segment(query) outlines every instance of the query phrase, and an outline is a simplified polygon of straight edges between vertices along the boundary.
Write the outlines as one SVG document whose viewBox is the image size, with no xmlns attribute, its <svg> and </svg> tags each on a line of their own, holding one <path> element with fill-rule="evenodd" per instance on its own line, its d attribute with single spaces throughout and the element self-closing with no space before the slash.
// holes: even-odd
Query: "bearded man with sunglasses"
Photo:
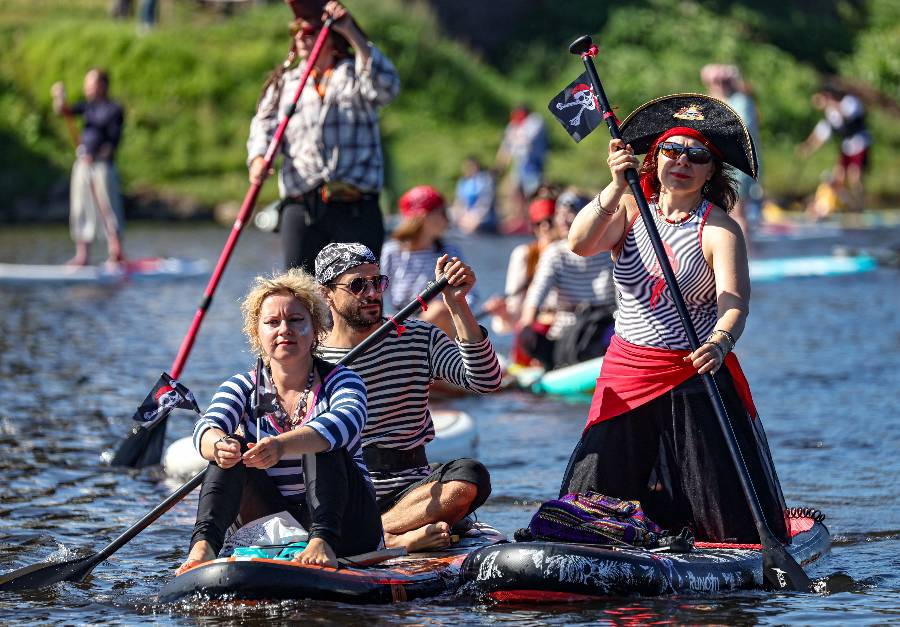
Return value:
<svg viewBox="0 0 900 627">
<path fill-rule="evenodd" d="M 387 546 L 416 551 L 442 548 L 450 544 L 451 528 L 484 503 L 491 491 L 488 470 L 475 459 L 459 459 L 436 466 L 429 465 L 424 446 L 435 437 L 434 425 L 428 408 L 430 384 L 438 378 L 479 393 L 491 393 L 500 387 L 501 370 L 486 331 L 477 322 L 465 298 L 476 282 L 473 270 L 461 260 L 442 255 L 435 264 L 435 277 L 447 276 L 449 284 L 442 294 L 458 335 L 455 342 L 432 323 L 412 319 L 354 361 L 353 369 L 366 383 L 369 416 L 362 434 L 363 456 L 375 486 Z M 384 323 L 383 296 L 390 279 L 381 273 L 376 255 L 360 243 L 331 243 L 315 258 L 316 276 L 331 311 L 334 326 L 317 349 L 317 355 L 327 361 L 336 362 Z"/>
</svg>

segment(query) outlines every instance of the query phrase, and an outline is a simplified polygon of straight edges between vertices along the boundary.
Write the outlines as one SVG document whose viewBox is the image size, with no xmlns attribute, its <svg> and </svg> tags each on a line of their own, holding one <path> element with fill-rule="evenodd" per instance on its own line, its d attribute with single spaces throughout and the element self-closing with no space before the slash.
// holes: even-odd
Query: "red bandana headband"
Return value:
<svg viewBox="0 0 900 627">
<path fill-rule="evenodd" d="M 662 132 L 651 146 L 647 154 L 654 154 L 659 144 L 674 136 L 686 136 L 701 142 L 715 156 L 720 160 L 723 160 L 723 156 L 720 150 L 704 135 L 699 131 L 693 128 L 687 127 L 674 127 Z M 654 193 L 651 183 L 652 173 L 646 173 L 641 176 L 640 181 L 641 187 L 648 202 Z"/>
</svg>

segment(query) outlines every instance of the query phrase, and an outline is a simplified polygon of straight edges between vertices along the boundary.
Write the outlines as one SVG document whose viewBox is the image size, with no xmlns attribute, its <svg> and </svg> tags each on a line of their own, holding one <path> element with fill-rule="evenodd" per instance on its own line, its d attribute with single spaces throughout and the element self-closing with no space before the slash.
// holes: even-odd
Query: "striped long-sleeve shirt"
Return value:
<svg viewBox="0 0 900 627">
<path fill-rule="evenodd" d="M 329 445 L 329 449 L 346 448 L 365 477 L 369 476 L 361 453 L 361 434 L 366 422 L 366 387 L 359 375 L 338 365 L 313 391 L 314 399 L 302 424 L 315 430 Z M 236 374 L 220 386 L 203 416 L 196 423 L 193 436 L 194 447 L 199 451 L 202 436 L 208 429 L 216 427 L 229 434 L 234 433 L 241 424 L 248 441 L 255 442 L 267 436 L 275 436 L 283 432 L 276 421 L 279 417 L 286 423 L 286 416 L 279 406 L 275 414 L 261 415 L 259 433 L 254 418 L 253 392 L 255 372 Z M 301 457 L 284 455 L 276 465 L 266 470 L 284 496 L 292 502 L 301 503 L 306 496 Z M 273 389 L 270 377 L 267 373 L 264 377 L 264 391 L 271 393 Z"/>
<path fill-rule="evenodd" d="M 442 379 L 464 388 L 480 393 L 489 393 L 500 388 L 501 373 L 495 352 L 486 334 L 481 341 L 470 343 L 453 341 L 435 325 L 419 320 L 406 320 L 403 334 L 393 333 L 353 361 L 353 369 L 362 377 L 368 392 L 368 419 L 362 434 L 363 445 L 408 450 L 430 442 L 436 434 L 428 405 L 430 384 L 436 379 Z M 425 466 L 400 473 L 370 472 L 379 498 L 428 474 L 429 468 Z M 317 355 L 328 361 L 338 361 L 349 349 L 319 345 Z"/>
<path fill-rule="evenodd" d="M 609 253 L 604 252 L 590 257 L 581 257 L 569 250 L 566 240 L 559 240 L 549 245 L 541 254 L 534 278 L 525 296 L 525 304 L 539 308 L 544 304 L 553 289 L 555 293 L 558 312 L 552 328 L 548 332 L 548 337 L 554 339 L 558 337 L 562 330 L 575 322 L 573 311 L 577 305 L 612 305 L 616 300 L 613 278 L 613 264 Z"/>
</svg>

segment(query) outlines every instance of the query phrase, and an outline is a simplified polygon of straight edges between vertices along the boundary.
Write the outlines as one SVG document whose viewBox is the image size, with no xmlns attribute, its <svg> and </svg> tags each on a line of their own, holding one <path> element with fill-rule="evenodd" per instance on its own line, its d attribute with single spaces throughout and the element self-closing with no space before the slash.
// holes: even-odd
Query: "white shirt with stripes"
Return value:
<svg viewBox="0 0 900 627">
<path fill-rule="evenodd" d="M 614 267 L 614 275 L 618 299 L 615 331 L 620 338 L 637 345 L 674 350 L 688 350 L 690 346 L 679 315 L 665 282 L 643 220 L 638 216 L 629 229 Z M 655 222 L 698 337 L 705 338 L 712 332 L 718 319 L 715 274 L 703 255 L 702 244 L 702 233 L 712 205 L 704 200 L 687 222 L 678 225 L 667 222 L 658 215 L 656 203 L 650 203 Z"/>
<path fill-rule="evenodd" d="M 362 457 L 361 434 L 366 422 L 366 388 L 361 378 L 354 371 L 338 366 L 313 391 L 314 398 L 301 424 L 315 430 L 329 445 L 328 450 L 346 448 L 364 476 L 369 479 L 368 472 Z M 241 425 L 248 442 L 256 442 L 267 436 L 275 436 L 283 432 L 278 423 L 279 418 L 287 425 L 286 415 L 279 406 L 274 413 L 260 416 L 260 428 L 258 433 L 254 413 L 253 393 L 255 372 L 236 374 L 220 386 L 203 416 L 196 423 L 193 436 L 194 447 L 199 451 L 202 436 L 208 429 L 216 427 L 228 434 L 233 434 Z M 285 455 L 276 465 L 266 470 L 284 497 L 295 503 L 303 503 L 305 496 L 302 457 Z M 264 392 L 273 393 L 270 375 L 264 373 Z"/>
<path fill-rule="evenodd" d="M 479 393 L 493 392 L 500 387 L 501 370 L 494 350 L 487 336 L 479 342 L 454 342 L 436 326 L 420 320 L 411 319 L 404 322 L 405 331 L 399 337 L 395 331 L 354 360 L 352 367 L 362 378 L 368 392 L 368 419 L 362 433 L 363 446 L 408 450 L 429 443 L 436 436 L 428 405 L 430 384 L 437 379 L 446 380 L 460 387 Z M 409 485 L 430 473 L 428 465 L 395 473 L 370 471 L 379 498 Z M 338 361 L 349 349 L 319 345 L 317 355 L 327 361 Z"/>
<path fill-rule="evenodd" d="M 525 297 L 525 305 L 533 306 L 539 309 L 547 303 L 551 294 L 555 293 L 557 312 L 552 326 L 548 332 L 548 338 L 557 339 L 563 330 L 575 323 L 574 308 L 579 305 L 611 305 L 615 303 L 615 293 L 612 275 L 613 264 L 609 253 L 604 252 L 588 257 L 579 256 L 570 250 L 566 240 L 559 240 L 550 244 L 541 254 L 534 277 Z"/>
</svg>

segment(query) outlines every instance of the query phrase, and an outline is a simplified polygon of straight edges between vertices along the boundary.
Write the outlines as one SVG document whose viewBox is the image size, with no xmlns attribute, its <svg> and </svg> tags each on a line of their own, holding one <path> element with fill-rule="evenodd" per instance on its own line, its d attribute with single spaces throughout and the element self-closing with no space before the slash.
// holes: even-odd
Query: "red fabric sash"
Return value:
<svg viewBox="0 0 900 627">
<path fill-rule="evenodd" d="M 691 350 L 671 350 L 634 345 L 614 335 L 605 355 L 594 393 L 585 430 L 598 423 L 623 414 L 652 400 L 673 389 L 696 374 L 696 369 L 689 363 L 682 360 Z M 737 392 L 752 419 L 758 416 L 748 384 L 737 358 L 732 352 L 726 356 L 725 364 L 734 381 Z"/>
</svg>

